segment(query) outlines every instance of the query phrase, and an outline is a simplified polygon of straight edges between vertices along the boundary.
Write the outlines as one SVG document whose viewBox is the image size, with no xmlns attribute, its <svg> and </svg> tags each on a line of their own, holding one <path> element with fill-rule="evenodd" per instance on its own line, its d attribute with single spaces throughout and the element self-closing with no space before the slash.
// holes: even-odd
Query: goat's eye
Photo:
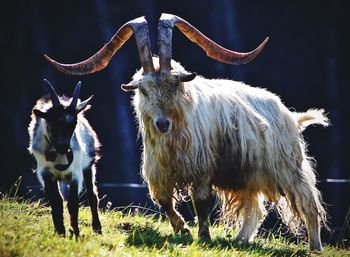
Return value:
<svg viewBox="0 0 350 257">
<path fill-rule="evenodd" d="M 140 90 L 143 95 L 147 97 L 148 95 L 146 91 L 143 87 L 139 87 Z"/>
</svg>

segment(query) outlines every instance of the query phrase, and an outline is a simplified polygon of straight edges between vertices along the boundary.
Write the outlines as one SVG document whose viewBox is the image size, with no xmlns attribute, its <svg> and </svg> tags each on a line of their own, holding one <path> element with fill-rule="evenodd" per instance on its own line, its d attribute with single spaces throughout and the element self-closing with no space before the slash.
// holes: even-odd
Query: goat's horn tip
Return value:
<svg viewBox="0 0 350 257">
<path fill-rule="evenodd" d="M 47 55 L 45 54 L 43 55 L 46 60 L 50 63 L 54 63 L 56 62 Z"/>
<path fill-rule="evenodd" d="M 262 43 L 260 44 L 264 46 L 265 46 L 269 40 L 269 37 L 266 37 Z"/>
<path fill-rule="evenodd" d="M 52 87 L 52 86 L 49 80 L 45 78 L 44 77 L 43 81 L 45 84 L 46 85 Z"/>
</svg>

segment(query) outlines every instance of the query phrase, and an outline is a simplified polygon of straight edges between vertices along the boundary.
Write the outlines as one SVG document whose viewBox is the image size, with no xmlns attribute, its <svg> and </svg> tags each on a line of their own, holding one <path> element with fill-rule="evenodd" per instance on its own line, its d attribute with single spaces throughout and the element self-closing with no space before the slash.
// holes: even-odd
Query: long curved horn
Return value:
<svg viewBox="0 0 350 257">
<path fill-rule="evenodd" d="M 69 107 L 74 109 L 75 111 L 75 107 L 76 108 L 79 96 L 81 87 L 81 81 L 79 81 L 76 86 L 74 90 L 71 102 Z"/>
<path fill-rule="evenodd" d="M 56 107 L 60 105 L 60 101 L 58 96 L 55 90 L 52 86 L 50 82 L 46 79 L 43 79 L 43 80 L 45 83 L 47 87 L 48 92 L 49 92 L 53 108 L 54 107 Z"/>
<path fill-rule="evenodd" d="M 206 52 L 207 56 L 218 61 L 230 64 L 244 64 L 253 60 L 260 52 L 263 49 L 269 38 L 268 37 L 253 51 L 245 53 L 232 51 L 224 48 L 204 35 L 192 25 L 183 19 L 175 15 L 163 13 L 160 18 L 158 25 L 158 47 L 160 62 L 160 66 L 161 72 L 167 72 L 171 70 L 170 62 L 172 58 L 172 31 L 175 26 L 190 40 L 198 45 Z"/>
<path fill-rule="evenodd" d="M 58 70 L 63 73 L 73 75 L 82 75 L 92 73 L 100 70 L 106 67 L 112 57 L 131 36 L 134 33 L 139 53 L 141 63 L 145 73 L 151 73 L 155 72 L 152 59 L 151 47 L 149 37 L 147 22 L 144 17 L 139 17 L 124 24 L 104 47 L 102 47 L 99 51 L 89 58 L 81 62 L 73 64 L 65 64 L 59 63 L 44 54 L 44 57 Z"/>
</svg>

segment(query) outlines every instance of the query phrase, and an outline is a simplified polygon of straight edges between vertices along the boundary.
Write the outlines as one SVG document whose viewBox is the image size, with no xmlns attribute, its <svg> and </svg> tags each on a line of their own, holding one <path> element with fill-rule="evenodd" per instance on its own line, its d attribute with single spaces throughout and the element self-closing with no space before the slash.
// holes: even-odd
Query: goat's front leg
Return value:
<svg viewBox="0 0 350 257">
<path fill-rule="evenodd" d="M 186 234 L 190 234 L 190 231 L 185 222 L 183 218 L 175 209 L 175 202 L 173 198 L 170 194 L 171 193 L 157 191 L 157 194 L 154 196 L 156 201 L 158 202 L 165 212 L 173 228 L 175 233 L 181 232 L 182 233 Z"/>
<path fill-rule="evenodd" d="M 95 172 L 95 168 L 96 167 L 92 166 L 84 170 L 84 182 L 86 187 L 88 202 L 89 203 L 92 215 L 92 224 L 93 230 L 95 233 L 102 234 L 102 230 L 101 225 L 98 214 L 98 196 L 96 191 L 94 174 Z"/>
<path fill-rule="evenodd" d="M 63 200 L 58 187 L 58 183 L 56 179 L 48 172 L 43 173 L 44 188 L 45 192 L 50 204 L 52 211 L 51 210 L 55 231 L 60 235 L 65 235 L 65 229 L 63 219 Z"/>
<path fill-rule="evenodd" d="M 74 179 L 71 180 L 70 185 L 68 200 L 68 208 L 70 216 L 70 222 L 72 230 L 71 233 L 75 233 L 73 234 L 76 235 L 76 237 L 79 237 L 78 218 L 79 206 L 78 187 L 78 182 Z"/>
<path fill-rule="evenodd" d="M 211 207 L 210 204 L 210 195 L 211 191 L 209 186 L 196 186 L 193 190 L 191 196 L 194 207 L 198 220 L 198 235 L 199 239 L 205 242 L 210 242 L 211 240 L 210 234 L 209 231 L 209 216 Z"/>
</svg>

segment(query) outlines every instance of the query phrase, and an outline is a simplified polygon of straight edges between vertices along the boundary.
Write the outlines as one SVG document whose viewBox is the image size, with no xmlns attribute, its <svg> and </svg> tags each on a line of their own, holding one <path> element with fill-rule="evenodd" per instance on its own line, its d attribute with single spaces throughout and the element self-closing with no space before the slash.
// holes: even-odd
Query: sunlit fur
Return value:
<svg viewBox="0 0 350 257">
<path fill-rule="evenodd" d="M 81 191 L 83 183 L 83 170 L 94 163 L 99 159 L 99 155 L 98 155 L 100 144 L 94 131 L 84 116 L 83 112 L 78 113 L 78 120 L 71 141 L 71 146 L 74 156 L 73 162 L 66 171 L 59 171 L 54 168 L 55 164 L 64 164 L 68 162 L 65 156 L 58 154 L 57 158 L 55 162 L 47 162 L 45 156 L 45 150 L 48 146 L 48 142 L 46 141 L 45 136 L 49 138 L 46 120 L 38 117 L 32 113 L 31 120 L 28 130 L 30 138 L 30 144 L 28 148 L 29 152 L 34 155 L 37 163 L 37 167 L 35 171 L 41 184 L 44 186 L 42 174 L 47 170 L 54 175 L 55 179 L 64 181 L 68 178 L 75 179 L 78 183 L 79 192 Z M 38 109 L 45 112 L 52 107 L 51 101 L 44 97 L 39 99 L 33 109 Z M 62 105 L 67 106 L 70 104 L 70 99 L 64 97 L 60 97 L 60 101 Z M 93 178 L 93 184 L 95 184 L 95 167 L 92 165 Z"/>
<path fill-rule="evenodd" d="M 320 223 L 326 223 L 326 213 L 322 204 L 320 193 L 316 188 L 316 180 L 311 158 L 307 156 L 305 143 L 300 131 L 310 124 L 329 125 L 323 110 L 310 110 L 304 113 L 292 112 L 283 104 L 278 96 L 262 88 L 252 87 L 236 81 L 217 79 L 211 80 L 198 76 L 190 82 L 180 83 L 175 75 L 185 71 L 179 63 L 172 61 L 172 75 L 164 77 L 158 73 L 150 75 L 142 75 L 142 70 L 134 74 L 134 81 L 140 81 L 133 100 L 133 104 L 139 124 L 139 130 L 143 140 L 143 155 L 142 174 L 149 187 L 151 197 L 157 202 L 161 199 L 175 196 L 178 192 L 187 190 L 192 194 L 203 194 L 204 199 L 213 190 L 221 200 L 222 214 L 226 221 L 240 226 L 238 238 L 245 241 L 252 240 L 266 212 L 264 206 L 267 201 L 276 203 L 283 220 L 296 233 L 304 221 L 307 226 L 311 249 L 321 250 L 320 233 Z M 158 116 L 169 118 L 172 123 L 170 132 L 164 134 L 157 131 L 154 123 Z M 183 222 L 176 211 L 173 217 L 169 217 L 175 230 L 181 230 Z M 154 57 L 154 63 L 157 69 L 158 60 Z"/>
</svg>

